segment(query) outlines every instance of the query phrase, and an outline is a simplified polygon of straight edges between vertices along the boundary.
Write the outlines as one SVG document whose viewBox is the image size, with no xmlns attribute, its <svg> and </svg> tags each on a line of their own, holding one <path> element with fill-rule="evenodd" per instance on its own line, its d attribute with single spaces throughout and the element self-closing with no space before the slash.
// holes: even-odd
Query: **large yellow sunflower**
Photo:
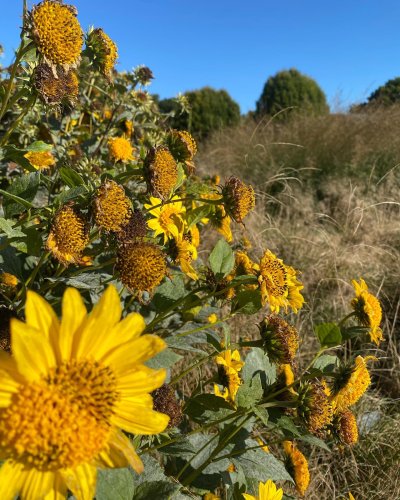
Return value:
<svg viewBox="0 0 400 500">
<path fill-rule="evenodd" d="M 278 490 L 273 480 L 269 480 L 264 483 L 260 482 L 259 487 L 258 496 L 256 497 L 252 495 L 244 493 L 243 496 L 245 500 L 281 500 L 283 496 L 283 491 L 280 487 Z"/>
<path fill-rule="evenodd" d="M 146 325 L 142 316 L 134 312 L 121 321 L 121 306 L 117 290 L 110 285 L 89 315 L 77 290 L 71 288 L 66 290 L 62 303 L 62 320 L 60 321 L 48 303 L 36 293 L 28 291 L 26 306 L 26 323 L 12 318 L 11 325 L 13 357 L 0 351 L 0 454 L 5 461 L 0 470 L 0 499 L 13 500 L 18 494 L 22 500 L 43 498 L 61 500 L 69 489 L 78 500 L 91 500 L 95 493 L 97 467 L 125 467 L 129 465 L 140 473 L 144 468 L 130 441 L 121 429 L 133 434 L 154 434 L 162 432 L 168 424 L 168 416 L 153 410 L 153 401 L 149 393 L 163 384 L 166 371 L 149 369 L 143 363 L 166 347 L 164 341 L 153 335 L 140 335 Z"/>
<path fill-rule="evenodd" d="M 149 228 L 155 231 L 155 236 L 163 235 L 164 245 L 170 238 L 179 239 L 184 230 L 184 222 L 183 215 L 185 212 L 185 207 L 183 206 L 181 201 L 173 201 L 179 199 L 179 196 L 175 196 L 171 199 L 171 203 L 162 204 L 162 200 L 154 197 L 150 197 L 150 204 L 144 204 L 145 207 L 153 217 L 149 220 L 147 224 Z"/>
<path fill-rule="evenodd" d="M 232 351 L 229 349 L 220 353 L 215 359 L 218 366 L 218 373 L 220 381 L 224 388 L 224 392 L 221 393 L 218 385 L 214 384 L 214 393 L 218 396 L 222 397 L 226 400 L 234 403 L 237 392 L 241 384 L 241 381 L 239 376 L 239 372 L 242 368 L 244 364 L 241 360 L 240 354 L 238 350 Z"/>
<path fill-rule="evenodd" d="M 382 319 L 382 309 L 379 300 L 372 294 L 368 291 L 368 287 L 363 279 L 361 277 L 359 284 L 356 280 L 352 280 L 352 284 L 354 288 L 356 296 L 352 299 L 351 304 L 355 312 L 355 315 L 360 324 L 370 329 L 369 334 L 372 342 L 379 346 L 380 343 L 383 339 L 383 335 L 380 326 Z"/>
</svg>

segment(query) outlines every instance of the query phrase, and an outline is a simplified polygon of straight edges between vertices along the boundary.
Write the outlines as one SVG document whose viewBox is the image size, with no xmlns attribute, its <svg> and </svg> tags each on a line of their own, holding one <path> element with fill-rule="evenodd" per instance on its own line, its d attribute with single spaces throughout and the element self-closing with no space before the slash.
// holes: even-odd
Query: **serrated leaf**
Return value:
<svg viewBox="0 0 400 500">
<path fill-rule="evenodd" d="M 250 383 L 245 383 L 240 386 L 237 393 L 236 398 L 237 405 L 242 408 L 250 408 L 254 406 L 262 397 L 264 392 L 262 386 L 260 378 L 257 374 L 251 381 Z"/>
<path fill-rule="evenodd" d="M 197 224 L 199 222 L 210 214 L 211 207 L 208 203 L 208 205 L 203 205 L 187 212 L 187 223 L 189 228 L 193 225 Z"/>
<path fill-rule="evenodd" d="M 276 381 L 276 366 L 270 362 L 268 357 L 261 348 L 253 348 L 247 356 L 241 374 L 244 381 L 250 381 L 257 373 L 260 377 L 264 391 Z"/>
<path fill-rule="evenodd" d="M 190 441 L 186 437 L 176 442 L 163 447 L 158 448 L 158 452 L 166 455 L 177 456 L 183 458 L 187 456 L 191 456 L 196 453 L 196 450 Z"/>
<path fill-rule="evenodd" d="M 66 203 L 68 201 L 76 198 L 81 195 L 85 194 L 87 191 L 86 187 L 82 186 L 79 186 L 68 189 L 65 190 L 55 197 L 55 201 L 58 205 L 62 205 Z"/>
<path fill-rule="evenodd" d="M 222 278 L 229 274 L 233 268 L 235 260 L 234 255 L 232 249 L 228 243 L 224 239 L 220 239 L 217 243 L 212 251 L 209 256 L 208 260 L 212 271 L 218 278 Z"/>
<path fill-rule="evenodd" d="M 135 489 L 133 498 L 136 500 L 148 500 L 157 498 L 162 499 L 160 498 L 166 499 L 171 498 L 172 495 L 179 490 L 180 486 L 181 485 L 170 482 L 164 481 L 158 481 L 154 482 L 148 483 L 143 483 L 139 485 Z"/>
<path fill-rule="evenodd" d="M 334 323 L 321 323 L 323 324 L 316 325 L 314 329 L 316 335 L 319 340 L 321 346 L 327 347 L 331 347 L 336 346 L 341 344 L 342 338 L 340 328 Z"/>
<path fill-rule="evenodd" d="M 135 490 L 134 485 L 134 479 L 133 472 L 126 468 L 122 468 L 118 469 L 99 469 L 98 474 L 96 490 L 96 500 L 132 500 Z"/>
</svg>

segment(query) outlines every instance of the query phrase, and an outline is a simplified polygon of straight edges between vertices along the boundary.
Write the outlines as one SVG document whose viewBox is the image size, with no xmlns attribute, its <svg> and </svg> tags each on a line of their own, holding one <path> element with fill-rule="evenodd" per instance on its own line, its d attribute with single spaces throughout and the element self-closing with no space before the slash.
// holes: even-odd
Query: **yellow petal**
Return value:
<svg viewBox="0 0 400 500">
<path fill-rule="evenodd" d="M 63 478 L 59 472 L 55 472 L 54 477 L 53 486 L 49 493 L 45 496 L 43 500 L 65 500 L 67 493 L 67 488 L 65 482 Z"/>
<path fill-rule="evenodd" d="M 137 473 L 141 473 L 144 469 L 143 464 L 136 452 L 129 438 L 120 431 L 116 431 L 114 435 L 111 438 L 109 444 L 109 449 L 100 453 L 100 467 L 103 463 L 106 467 L 111 468 L 126 467 L 130 465 Z"/>
<path fill-rule="evenodd" d="M 71 355 L 72 344 L 75 333 L 86 317 L 87 312 L 80 294 L 75 288 L 67 288 L 63 296 L 62 303 L 62 318 L 60 330 L 59 342 L 61 357 L 63 361 L 69 360 Z"/>
<path fill-rule="evenodd" d="M 169 419 L 167 415 L 155 411 L 148 407 L 146 398 L 141 405 L 141 398 L 137 398 L 137 400 L 123 401 L 118 402 L 115 408 L 115 413 L 112 418 L 112 423 L 116 426 L 121 428 L 133 434 L 142 434 L 146 435 L 151 434 L 157 434 L 164 431 L 168 425 Z"/>
<path fill-rule="evenodd" d="M 10 404 L 12 396 L 14 393 L 18 392 L 19 385 L 24 382 L 24 378 L 18 373 L 15 359 L 5 352 L 0 350 L 0 407 L 6 407 Z"/>
<path fill-rule="evenodd" d="M 95 496 L 97 471 L 95 466 L 85 463 L 84 463 L 72 469 L 65 469 L 60 471 L 65 481 L 68 488 L 78 500 L 93 500 L 94 494 Z"/>
<path fill-rule="evenodd" d="M 164 382 L 166 377 L 166 370 L 163 369 L 155 370 L 149 368 L 144 365 L 139 365 L 138 367 L 118 377 L 116 390 L 120 395 L 121 399 L 137 396 L 143 394 L 150 393 L 161 386 Z"/>
<path fill-rule="evenodd" d="M 43 472 L 33 468 L 24 472 L 24 476 L 25 476 L 21 491 L 21 499 L 41 499 L 48 495 L 52 488 L 54 483 L 54 472 Z"/>
<path fill-rule="evenodd" d="M 144 335 L 132 341 L 121 345 L 110 351 L 104 356 L 101 359 L 97 358 L 96 359 L 105 365 L 109 366 L 113 369 L 116 376 L 132 370 L 136 364 L 139 364 L 155 356 L 155 355 L 166 347 L 166 343 L 161 339 L 154 335 Z"/>
<path fill-rule="evenodd" d="M 12 348 L 13 356 L 16 361 L 19 372 L 24 376 L 26 380 L 31 381 L 36 380 L 49 371 L 49 368 L 56 366 L 56 360 L 54 352 L 50 344 L 49 340 L 42 336 L 37 330 L 14 318 L 11 321 L 11 330 Z"/>
<path fill-rule="evenodd" d="M 6 461 L 1 467 L 0 472 L 0 498 L 3 500 L 13 500 L 20 491 L 25 480 L 26 473 L 22 471 L 23 465 L 10 461 Z"/>
</svg>

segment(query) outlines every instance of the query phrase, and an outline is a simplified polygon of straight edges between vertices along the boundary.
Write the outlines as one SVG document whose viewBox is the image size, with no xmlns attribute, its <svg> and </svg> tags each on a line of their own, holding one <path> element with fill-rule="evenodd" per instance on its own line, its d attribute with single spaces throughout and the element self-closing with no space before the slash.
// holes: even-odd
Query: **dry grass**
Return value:
<svg viewBox="0 0 400 500">
<path fill-rule="evenodd" d="M 241 176 L 257 188 L 257 209 L 246 221 L 246 231 L 254 243 L 254 257 L 258 257 L 267 246 L 286 262 L 303 271 L 304 292 L 307 302 L 301 313 L 292 318 L 303 338 L 300 353 L 300 363 L 305 362 L 315 350 L 315 341 L 312 331 L 313 323 L 339 319 L 349 312 L 349 302 L 353 294 L 351 279 L 363 277 L 383 303 L 385 340 L 379 353 L 380 362 L 374 369 L 374 393 L 356 410 L 361 421 L 372 409 L 380 412 L 378 422 L 362 435 L 355 449 L 327 456 L 317 450 L 312 457 L 313 480 L 307 498 L 314 499 L 340 499 L 350 490 L 357 499 L 400 498 L 400 474 L 399 469 L 400 429 L 400 173 L 397 166 L 400 162 L 400 137 L 397 131 L 400 124 L 400 108 L 364 115 L 334 115 L 322 118 L 299 118 L 286 124 L 265 123 L 257 126 L 249 121 L 236 129 L 215 135 L 201 150 L 199 165 L 201 171 L 211 173 L 218 171 Z M 234 335 L 251 333 L 247 319 L 236 318 Z"/>
</svg>

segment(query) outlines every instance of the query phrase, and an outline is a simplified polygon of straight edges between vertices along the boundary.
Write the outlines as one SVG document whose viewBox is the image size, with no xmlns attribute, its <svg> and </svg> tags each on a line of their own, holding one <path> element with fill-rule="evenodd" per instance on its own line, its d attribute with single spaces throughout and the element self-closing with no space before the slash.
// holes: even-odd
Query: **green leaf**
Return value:
<svg viewBox="0 0 400 500">
<path fill-rule="evenodd" d="M 19 228 L 15 229 L 13 228 L 13 224 L 11 224 L 10 220 L 4 219 L 5 218 L 0 218 L 0 229 L 5 233 L 8 238 L 12 238 L 25 237 L 25 233 L 23 233 Z"/>
<path fill-rule="evenodd" d="M 222 398 L 213 394 L 202 394 L 191 398 L 187 401 L 185 409 L 185 414 L 189 415 L 190 418 L 199 423 L 215 421 L 228 415 L 233 414 L 234 410 L 229 403 Z"/>
<path fill-rule="evenodd" d="M 132 500 L 135 490 L 134 485 L 134 479 L 133 472 L 125 467 L 120 469 L 98 469 L 98 474 L 96 492 L 96 500 Z"/>
<path fill-rule="evenodd" d="M 263 425 L 267 426 L 268 424 L 269 416 L 268 412 L 265 408 L 256 406 L 253 409 L 253 410 L 255 414 L 259 419 L 262 423 Z"/>
<path fill-rule="evenodd" d="M 179 361 L 183 357 L 180 355 L 175 353 L 172 349 L 166 348 L 155 356 L 144 363 L 151 368 L 155 369 L 164 368 L 169 368 Z"/>
<path fill-rule="evenodd" d="M 321 346 L 326 347 L 331 347 L 336 346 L 341 344 L 342 338 L 340 328 L 334 323 L 321 323 L 323 324 L 316 325 L 314 329 L 316 335 L 320 342 Z"/>
<path fill-rule="evenodd" d="M 133 498 L 136 500 L 147 500 L 159 498 L 160 499 L 167 499 L 171 498 L 173 494 L 179 490 L 180 485 L 175 483 L 164 481 L 155 481 L 157 482 L 146 483 L 142 483 L 135 489 Z"/>
<path fill-rule="evenodd" d="M 196 453 L 196 450 L 190 441 L 186 437 L 176 443 L 172 443 L 163 447 L 158 448 L 158 452 L 166 455 L 177 456 L 182 458 L 189 457 Z"/>
<path fill-rule="evenodd" d="M 238 292 L 235 301 L 234 312 L 238 312 L 242 314 L 252 315 L 258 312 L 262 307 L 261 298 L 261 294 L 259 290 L 243 290 Z"/>
<path fill-rule="evenodd" d="M 68 201 L 76 198 L 86 193 L 87 191 L 86 187 L 82 186 L 78 186 L 73 188 L 65 190 L 55 197 L 55 201 L 58 205 L 62 205 L 66 203 Z"/>
<path fill-rule="evenodd" d="M 213 272 L 218 278 L 222 278 L 226 276 L 233 268 L 235 260 L 234 255 L 232 249 L 229 245 L 224 239 L 220 239 L 217 243 L 212 251 L 209 256 L 209 263 L 211 268 Z"/>
<path fill-rule="evenodd" d="M 208 203 L 207 205 L 203 205 L 187 212 L 187 223 L 189 228 L 191 226 L 196 224 L 206 217 L 210 214 L 211 207 Z"/>
<path fill-rule="evenodd" d="M 44 152 L 51 151 L 53 148 L 53 146 L 45 143 L 42 141 L 36 141 L 26 148 L 26 151 L 39 152 Z"/>
<path fill-rule="evenodd" d="M 157 288 L 155 293 L 153 297 L 152 303 L 157 311 L 157 312 L 161 312 L 170 307 L 178 300 L 182 299 L 187 293 L 185 289 L 185 285 L 183 275 L 180 273 L 172 276 L 171 279 L 166 281 Z"/>
<path fill-rule="evenodd" d="M 255 375 L 259 374 L 264 391 L 276 381 L 276 366 L 270 362 L 268 357 L 261 348 L 253 348 L 247 356 L 241 373 L 242 377 L 245 382 L 250 381 Z"/>
<path fill-rule="evenodd" d="M 21 213 L 21 206 L 25 208 L 29 208 L 33 207 L 32 202 L 36 195 L 39 187 L 39 173 L 32 173 L 27 175 L 23 175 L 16 178 L 6 191 L 0 189 L 0 193 L 4 195 L 3 203 L 4 211 L 6 218 L 10 218 L 14 215 Z"/>
<path fill-rule="evenodd" d="M 40 232 L 34 227 L 23 228 L 22 235 L 23 233 L 23 238 L 20 238 L 10 241 L 10 245 L 27 254 L 35 256 L 40 256 L 42 248 L 42 238 Z"/>
<path fill-rule="evenodd" d="M 71 188 L 79 186 L 84 185 L 84 181 L 78 172 L 69 167 L 63 167 L 59 168 L 59 173 L 62 180 Z"/>
<path fill-rule="evenodd" d="M 294 435 L 294 436 L 299 437 L 301 434 L 291 418 L 290 418 L 286 416 L 282 416 L 277 420 L 276 425 L 280 428 L 289 432 Z"/>
<path fill-rule="evenodd" d="M 237 393 L 236 400 L 239 407 L 244 408 L 250 408 L 254 406 L 262 397 L 264 392 L 262 386 L 261 381 L 259 376 L 257 376 L 252 379 L 251 384 L 245 383 L 240 386 Z"/>
<path fill-rule="evenodd" d="M 310 434 L 311 435 L 299 436 L 298 439 L 307 443 L 313 446 L 317 446 L 327 451 L 331 451 L 330 449 L 325 442 L 321 439 L 315 436 Z"/>
<path fill-rule="evenodd" d="M 314 362 L 313 367 L 314 368 L 319 370 L 324 373 L 329 373 L 333 371 L 339 364 L 339 360 L 337 356 L 333 355 L 322 355 Z"/>
</svg>

